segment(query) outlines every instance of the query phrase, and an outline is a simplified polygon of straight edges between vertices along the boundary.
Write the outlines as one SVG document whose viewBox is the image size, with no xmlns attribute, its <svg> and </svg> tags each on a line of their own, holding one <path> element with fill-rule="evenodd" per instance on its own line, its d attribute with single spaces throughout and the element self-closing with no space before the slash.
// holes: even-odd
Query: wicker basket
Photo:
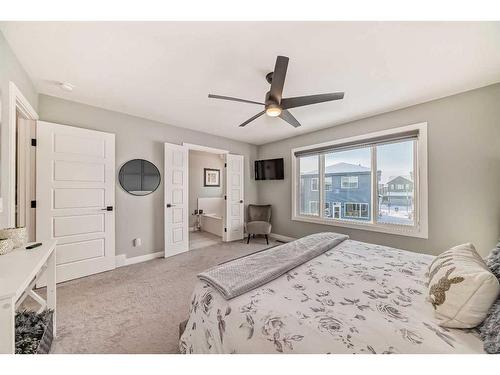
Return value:
<svg viewBox="0 0 500 375">
<path fill-rule="evenodd" d="M 42 337 L 39 343 L 38 349 L 37 350 L 37 354 L 49 354 L 53 340 L 53 312 L 49 312 L 49 321 Z"/>
<path fill-rule="evenodd" d="M 27 244 L 28 240 L 28 235 L 27 231 L 25 227 L 20 227 L 22 228 L 14 228 L 0 229 L 0 239 L 12 239 L 12 240 L 14 244 L 14 248 L 23 247 Z"/>
<path fill-rule="evenodd" d="M 14 246 L 14 244 L 12 240 L 10 239 L 6 239 L 4 240 L 0 240 L 0 255 L 4 255 L 13 250 Z"/>
</svg>

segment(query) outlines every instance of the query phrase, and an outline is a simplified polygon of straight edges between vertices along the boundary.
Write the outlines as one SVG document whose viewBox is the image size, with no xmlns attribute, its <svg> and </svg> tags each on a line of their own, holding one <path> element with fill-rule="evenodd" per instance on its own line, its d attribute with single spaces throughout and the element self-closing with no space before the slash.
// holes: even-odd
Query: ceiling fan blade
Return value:
<svg viewBox="0 0 500 375">
<path fill-rule="evenodd" d="M 313 95 L 297 97 L 287 98 L 283 98 L 281 102 L 281 107 L 284 109 L 294 108 L 314 104 L 330 101 L 338 100 L 343 99 L 345 93 L 341 92 L 333 93 Z"/>
<path fill-rule="evenodd" d="M 276 102 L 276 104 L 280 104 L 282 98 L 282 94 L 286 75 L 289 58 L 284 56 L 278 56 L 276 60 L 275 66 L 272 77 L 272 81 L 270 91 L 270 98 Z"/>
<path fill-rule="evenodd" d="M 302 125 L 298 122 L 298 121 L 288 110 L 284 109 L 281 113 L 279 117 L 291 125 L 296 128 Z"/>
<path fill-rule="evenodd" d="M 265 113 L 265 109 L 264 111 L 260 112 L 252 117 L 241 124 L 240 123 L 239 127 L 243 127 L 247 125 L 249 123 L 253 121 L 264 114 Z"/>
<path fill-rule="evenodd" d="M 261 105 L 265 105 L 264 103 L 248 100 L 233 97 L 217 95 L 212 94 L 208 94 L 209 99 L 210 98 L 226 100 L 233 101 L 248 103 Z"/>
</svg>

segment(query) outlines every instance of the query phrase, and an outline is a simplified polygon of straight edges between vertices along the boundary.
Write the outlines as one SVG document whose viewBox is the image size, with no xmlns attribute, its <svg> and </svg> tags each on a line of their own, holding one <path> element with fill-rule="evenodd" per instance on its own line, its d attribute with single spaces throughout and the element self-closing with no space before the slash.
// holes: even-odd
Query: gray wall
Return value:
<svg viewBox="0 0 500 375">
<path fill-rule="evenodd" d="M 5 210 L 7 195 L 11 178 L 15 175 L 7 176 L 8 168 L 8 138 L 7 127 L 10 115 L 8 111 L 9 95 L 9 82 L 12 80 L 36 111 L 38 107 L 38 95 L 30 79 L 8 45 L 2 33 L 0 31 L 0 98 L 1 102 L 0 131 L 0 197 L 2 197 L 4 202 L 4 210 L 0 214 L 0 228 L 5 227 L 7 223 L 7 214 Z"/>
<path fill-rule="evenodd" d="M 245 156 L 245 204 L 257 202 L 257 188 L 250 168 L 256 157 L 257 150 L 256 146 L 191 130 L 184 129 L 124 114 L 44 95 L 39 96 L 39 113 L 41 120 L 85 128 L 109 132 L 116 134 L 116 173 L 124 162 L 136 158 L 142 158 L 150 161 L 158 167 L 163 177 L 164 161 L 164 142 L 179 144 L 184 142 L 224 149 L 236 154 L 241 154 Z M 163 180 L 156 193 L 141 197 L 129 195 L 116 185 L 116 254 L 125 254 L 131 257 L 164 250 L 164 223 L 163 216 L 164 210 Z M 137 237 L 142 238 L 142 246 L 136 248 L 132 246 L 132 240 Z"/>
<path fill-rule="evenodd" d="M 348 234 L 354 239 L 432 254 L 438 254 L 452 245 L 469 241 L 474 243 L 481 254 L 486 255 L 495 244 L 500 234 L 500 83 L 487 87 L 349 123 L 261 146 L 258 153 L 259 159 L 285 157 L 285 181 L 258 181 L 259 202 L 273 204 L 273 232 L 293 237 L 301 236 L 316 232 L 330 230 Z M 291 218 L 291 199 L 290 154 L 292 148 L 410 124 L 427 121 L 428 125 L 429 219 L 429 240 L 292 221 Z"/>
<path fill-rule="evenodd" d="M 190 226 L 193 226 L 195 222 L 195 217 L 191 215 L 197 207 L 197 198 L 202 197 L 223 197 L 224 171 L 224 160 L 217 154 L 191 150 L 189 153 L 189 202 L 190 222 Z M 219 169 L 220 171 L 220 187 L 204 187 L 204 168 Z"/>
</svg>

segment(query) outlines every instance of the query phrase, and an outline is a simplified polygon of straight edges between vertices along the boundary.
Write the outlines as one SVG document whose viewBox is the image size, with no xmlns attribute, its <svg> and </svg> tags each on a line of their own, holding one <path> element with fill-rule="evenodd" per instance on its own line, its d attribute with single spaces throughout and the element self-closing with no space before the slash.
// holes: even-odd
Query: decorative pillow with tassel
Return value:
<svg viewBox="0 0 500 375">
<path fill-rule="evenodd" d="M 483 260 L 470 242 L 451 248 L 435 258 L 429 268 L 428 279 L 428 300 L 433 305 L 439 326 L 454 328 L 472 328 L 478 326 L 486 317 L 490 308 L 497 298 L 500 291 L 500 284 L 496 277 L 491 273 Z"/>
</svg>

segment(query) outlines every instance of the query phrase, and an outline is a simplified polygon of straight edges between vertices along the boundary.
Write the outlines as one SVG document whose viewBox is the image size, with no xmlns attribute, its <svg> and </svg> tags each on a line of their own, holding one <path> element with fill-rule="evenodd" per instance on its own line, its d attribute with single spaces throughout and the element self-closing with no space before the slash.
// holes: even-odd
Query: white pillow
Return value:
<svg viewBox="0 0 500 375">
<path fill-rule="evenodd" d="M 429 294 L 428 300 L 432 303 L 435 310 L 435 315 L 440 326 L 455 328 L 471 328 L 480 324 L 485 318 L 489 309 L 496 299 L 500 291 L 499 281 L 489 270 L 484 262 L 471 243 L 467 243 L 451 248 L 434 259 L 429 268 L 428 278 Z"/>
</svg>

